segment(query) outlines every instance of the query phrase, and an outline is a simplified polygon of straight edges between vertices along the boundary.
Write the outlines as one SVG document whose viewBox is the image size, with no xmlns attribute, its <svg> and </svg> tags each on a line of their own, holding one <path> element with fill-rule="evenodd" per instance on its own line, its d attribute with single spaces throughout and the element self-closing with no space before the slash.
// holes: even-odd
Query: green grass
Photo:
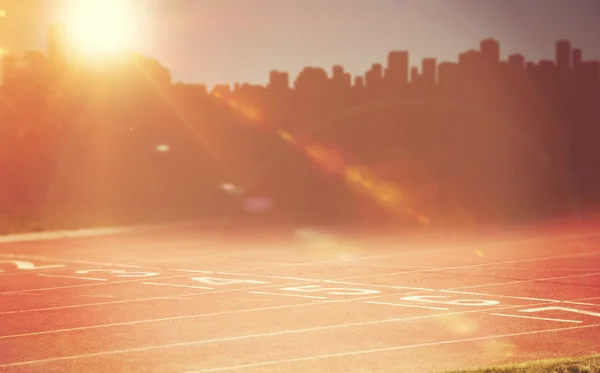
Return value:
<svg viewBox="0 0 600 373">
<path fill-rule="evenodd" d="M 449 373 L 591 373 L 600 372 L 600 355 L 587 356 L 589 357 L 545 360 L 529 362 L 507 366 L 490 367 L 478 370 L 460 371 L 446 372 Z"/>
</svg>

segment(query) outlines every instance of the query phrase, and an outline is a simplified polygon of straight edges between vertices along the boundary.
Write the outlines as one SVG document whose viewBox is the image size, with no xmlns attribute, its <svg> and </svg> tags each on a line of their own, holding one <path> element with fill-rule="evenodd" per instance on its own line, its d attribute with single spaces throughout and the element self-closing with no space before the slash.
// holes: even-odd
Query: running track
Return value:
<svg viewBox="0 0 600 373">
<path fill-rule="evenodd" d="M 587 355 L 600 352 L 600 224 L 576 229 L 550 229 L 477 240 L 370 238 L 354 239 L 326 236 L 280 234 L 260 237 L 241 232 L 218 236 L 205 227 L 190 225 L 135 230 L 109 235 L 0 242 L 0 372 L 178 372 L 435 372 L 558 357 Z"/>
</svg>

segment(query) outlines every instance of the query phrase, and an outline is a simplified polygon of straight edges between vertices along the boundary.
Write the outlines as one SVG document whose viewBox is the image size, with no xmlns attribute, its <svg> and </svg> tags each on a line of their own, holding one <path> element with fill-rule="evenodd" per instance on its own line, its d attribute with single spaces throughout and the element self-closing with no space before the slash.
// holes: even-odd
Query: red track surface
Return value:
<svg viewBox="0 0 600 373">
<path fill-rule="evenodd" d="M 574 232 L 552 228 L 553 233 L 537 229 L 534 234 L 466 242 L 447 240 L 385 240 L 353 242 L 317 239 L 298 241 L 283 237 L 277 239 L 232 237 L 216 242 L 203 231 L 192 226 L 106 236 L 0 244 L 0 372 L 304 372 L 428 372 L 477 367 L 546 358 L 585 355 L 600 352 L 600 228 L 589 224 Z"/>
</svg>

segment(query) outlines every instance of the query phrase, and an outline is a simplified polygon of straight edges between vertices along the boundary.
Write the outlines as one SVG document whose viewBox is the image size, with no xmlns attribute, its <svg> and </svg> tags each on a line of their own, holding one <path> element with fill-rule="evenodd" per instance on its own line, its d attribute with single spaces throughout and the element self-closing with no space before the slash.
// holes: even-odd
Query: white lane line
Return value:
<svg viewBox="0 0 600 373">
<path fill-rule="evenodd" d="M 20 276 L 28 274 L 33 274 L 51 272 L 70 270 L 89 269 L 90 265 L 84 266 L 86 267 L 81 266 L 64 268 L 40 269 L 27 270 L 26 272 L 22 271 L 6 272 L 0 272 L 0 278 L 4 278 L 7 276 Z"/>
<path fill-rule="evenodd" d="M 435 307 L 425 306 L 421 306 L 405 304 L 394 303 L 388 302 L 368 301 L 365 303 L 380 305 L 385 305 L 402 307 L 417 308 L 425 309 L 440 310 L 448 310 L 448 308 Z"/>
<path fill-rule="evenodd" d="M 34 360 L 9 363 L 0 365 L 4 368 L 39 364 L 43 364 L 87 358 L 156 350 L 186 347 L 212 343 L 216 343 L 277 336 L 335 329 L 368 325 L 387 322 L 396 322 L 401 319 L 390 319 L 388 320 L 372 321 L 338 325 L 273 332 L 204 340 L 200 340 L 160 345 L 100 352 Z M 289 359 L 226 367 L 196 371 L 197 373 L 211 371 L 230 370 L 278 364 L 291 362 L 358 355 L 380 352 L 395 351 L 409 348 L 435 346 L 451 343 L 466 342 L 516 336 L 589 328 L 600 327 L 600 324 L 594 324 L 572 327 L 558 328 L 541 330 L 528 332 L 494 335 L 457 340 L 433 342 L 411 345 L 397 346 L 379 349 L 363 350 L 334 354 L 318 355 L 300 358 Z M 405 317 L 402 321 L 412 319 Z"/>
<path fill-rule="evenodd" d="M 596 276 L 600 275 L 600 271 L 595 273 L 581 274 L 567 275 L 563 276 L 551 277 L 540 279 L 533 279 L 519 280 L 507 282 L 493 283 L 467 286 L 461 287 L 462 289 L 477 288 L 507 285 L 538 282 L 543 283 L 549 281 L 562 279 L 577 278 Z M 579 286 L 580 285 L 574 284 L 560 284 L 563 285 Z"/>
<path fill-rule="evenodd" d="M 600 324 L 588 325 L 549 329 L 527 332 L 491 335 L 480 337 L 441 341 L 424 343 L 409 345 L 396 346 L 384 348 L 337 353 L 310 356 L 246 364 L 224 367 L 203 369 L 201 370 L 188 371 L 185 373 L 202 373 L 228 371 L 269 366 L 282 364 L 342 357 L 349 357 L 375 353 L 397 351 L 416 348 L 440 346 L 449 344 L 466 343 L 485 340 L 507 338 L 514 337 L 547 333 L 554 333 L 564 331 L 600 327 Z"/>
<path fill-rule="evenodd" d="M 87 277 L 69 276 L 59 275 L 39 274 L 35 274 L 38 276 L 43 277 L 62 278 L 73 279 L 77 279 L 95 281 L 108 281 L 107 279 L 99 278 Z M 25 291 L 31 291 L 29 290 L 22 290 Z"/>
<path fill-rule="evenodd" d="M 373 259 L 383 259 L 414 255 L 430 254 L 435 253 L 459 251 L 486 248 L 490 248 L 510 246 L 515 246 L 532 243 L 547 242 L 585 238 L 600 236 L 600 232 L 566 235 L 551 237 L 539 237 L 521 240 L 507 241 L 505 242 L 483 243 L 464 246 L 439 249 L 409 251 L 395 254 L 348 258 L 325 261 L 312 262 L 292 263 L 264 267 L 252 268 L 249 270 L 255 270 L 270 269 L 322 264 L 327 264 L 366 260 Z M 238 272 L 247 271 L 248 269 L 242 270 L 234 270 L 228 272 Z M 419 244 L 414 245 L 419 246 Z"/>
<path fill-rule="evenodd" d="M 0 340 L 4 339 L 30 337 L 40 335 L 74 332 L 78 331 L 145 324 L 150 323 L 201 318 L 216 316 L 233 315 L 256 312 L 297 308 L 314 305 L 319 305 L 345 303 L 361 300 L 378 298 L 382 296 L 380 295 L 365 297 L 359 297 L 348 299 L 327 300 L 300 304 L 271 306 L 237 310 L 223 311 L 211 313 L 187 315 L 153 319 L 140 320 L 107 324 L 96 325 L 59 329 L 0 336 Z M 368 324 L 375 324 L 434 318 L 442 316 L 473 314 L 494 311 L 517 309 L 527 307 L 543 306 L 549 304 L 546 302 L 541 303 L 522 304 L 470 310 L 464 311 L 456 311 L 448 313 L 408 317 L 384 320 L 378 320 L 366 322 Z M 158 299 L 184 299 L 185 294 L 175 297 L 161 297 Z M 100 305 L 110 303 L 123 303 L 123 301 L 110 302 L 100 303 Z M 340 326 L 333 325 L 328 328 L 346 327 L 344 325 Z M 234 291 L 228 290 L 223 292 Z"/>
<path fill-rule="evenodd" d="M 297 294 L 293 294 L 275 293 L 270 292 L 254 291 L 250 291 L 250 293 L 255 294 L 267 295 L 278 296 L 295 297 L 300 298 L 321 299 L 327 299 L 327 297 L 317 296 L 301 295 Z"/>
<path fill-rule="evenodd" d="M 81 295 L 84 297 L 101 298 L 117 298 L 117 296 L 111 295 Z"/>
<path fill-rule="evenodd" d="M 534 317 L 530 316 L 514 315 L 508 314 L 490 313 L 490 315 L 504 317 L 518 318 L 525 319 L 530 319 L 546 321 L 566 322 L 569 323 L 582 323 L 582 321 L 576 320 L 570 320 L 562 319 L 550 318 Z"/>
<path fill-rule="evenodd" d="M 351 277 L 351 279 L 358 279 L 399 275 L 413 274 L 418 273 L 427 273 L 451 270 L 464 269 L 469 269 L 507 264 L 514 264 L 532 262 L 538 262 L 559 259 L 567 259 L 581 257 L 600 255 L 600 251 L 596 251 L 587 253 L 571 254 L 548 257 L 524 259 L 499 262 L 493 262 L 459 266 L 455 266 L 441 267 L 433 269 L 428 269 L 407 271 L 403 271 L 380 274 L 373 274 Z"/>
<path fill-rule="evenodd" d="M 398 286 L 382 285 L 358 283 L 331 280 L 303 279 L 304 282 L 321 282 L 326 281 L 330 283 L 345 283 L 366 286 L 409 290 L 414 289 L 422 291 L 440 291 L 436 289 L 427 289 L 413 288 Z M 101 305 L 102 303 L 87 304 L 45 308 L 16 311 L 9 311 L 8 313 L 19 313 L 34 312 L 83 307 Z M 553 300 L 497 295 L 477 293 L 470 293 L 476 295 L 510 299 L 521 299 L 536 300 L 554 302 L 562 302 L 559 300 Z M 172 297 L 156 297 L 127 300 L 117 301 L 120 303 L 124 303 L 163 299 L 168 299 Z M 105 283 L 106 285 L 140 281 L 140 279 L 135 280 L 117 281 Z M 102 285 L 104 284 L 87 284 L 63 287 L 58 288 L 69 288 Z M 192 296 L 206 294 L 208 293 L 203 293 L 183 294 L 178 296 Z M 57 288 L 47 288 L 45 289 L 32 289 L 27 291 L 53 290 Z M 277 276 L 263 275 L 256 275 L 256 277 L 268 277 L 277 278 Z M 248 289 L 232 289 L 223 292 L 234 291 L 243 291 Z M 99 263 L 91 262 L 86 262 L 86 264 L 96 265 Z M 445 289 L 444 292 L 454 292 L 453 289 Z M 170 278 L 183 277 L 185 276 L 172 276 L 163 278 Z M 262 288 L 269 288 L 274 286 L 262 286 Z M 346 279 L 351 279 L 355 277 L 343 277 Z M 115 302 L 104 302 L 107 304 L 112 304 Z M 209 293 L 217 293 L 222 291 L 208 292 Z M 46 260 L 53 260 L 55 259 L 43 258 Z M 168 269 L 172 271 L 177 271 L 177 269 Z M 524 261 L 531 261 L 530 258 Z M 195 270 L 189 270 L 191 273 Z M 0 312 L 1 315 L 6 313 Z M 454 289 L 461 289 L 459 287 Z"/>
<path fill-rule="evenodd" d="M 0 292 L 0 295 L 13 293 L 18 292 L 26 292 L 47 291 L 67 289 L 80 288 L 84 288 L 96 286 L 104 286 L 118 284 L 134 283 L 144 281 L 143 279 L 139 278 L 138 279 L 126 280 L 112 281 L 108 281 L 100 283 L 96 283 L 75 285 L 62 286 L 42 288 L 28 289 L 14 291 L 10 291 Z M 184 275 L 176 275 L 174 276 L 157 277 L 154 279 L 168 279 L 186 277 L 188 276 Z"/>
<path fill-rule="evenodd" d="M 246 277 L 268 277 L 272 278 L 289 280 L 300 281 L 324 281 L 322 280 L 315 280 L 298 277 L 284 276 L 263 275 L 247 274 L 243 273 L 221 272 L 216 272 L 216 274 L 223 275 L 243 276 Z"/>
<path fill-rule="evenodd" d="M 599 304 L 590 303 L 582 302 L 564 301 L 561 302 L 563 303 L 574 304 L 578 305 L 589 306 L 598 306 Z"/>
<path fill-rule="evenodd" d="M 197 286 L 185 285 L 171 284 L 152 282 L 142 282 L 142 284 L 153 285 L 163 286 L 174 287 L 186 288 L 199 289 L 211 290 L 214 288 L 208 287 Z"/>
<path fill-rule="evenodd" d="M 174 298 L 171 296 L 161 296 L 159 297 L 154 297 L 125 300 L 87 304 L 83 304 L 33 309 L 0 312 L 0 315 L 23 313 L 51 311 L 65 309 L 81 308 L 93 306 L 99 306 L 115 304 L 120 304 L 158 300 Z M 423 291 L 435 292 L 439 291 L 449 293 L 483 296 L 495 298 L 527 300 L 560 303 L 565 301 L 548 299 L 511 296 L 456 291 L 461 288 L 457 286 L 456 290 L 450 289 L 441 290 L 433 289 L 424 289 L 416 288 L 419 291 L 412 291 L 401 294 L 418 294 Z M 281 283 L 276 285 L 260 286 L 247 288 L 231 289 L 215 291 L 195 293 L 183 294 L 177 295 L 177 297 L 194 296 L 208 294 L 212 294 L 262 289 L 277 287 L 281 287 Z M 399 290 L 414 290 L 415 288 L 411 288 L 391 285 L 376 285 L 343 281 L 323 280 L 330 283 L 336 283 L 369 286 Z M 322 280 L 306 279 L 305 281 L 290 285 L 300 285 L 309 282 L 324 282 Z M 375 296 L 358 298 L 357 299 L 364 299 L 384 297 L 393 294 L 380 294 Z M 111 284 L 135 282 L 140 280 L 126 280 L 107 283 L 105 284 Z M 72 287 L 80 287 L 98 285 L 103 284 L 86 284 L 88 285 L 69 286 Z M 182 277 L 184 276 L 173 276 L 164 278 Z M 352 301 L 356 299 L 348 299 L 348 301 Z M 317 303 L 308 303 L 311 304 L 319 304 Z"/>
</svg>

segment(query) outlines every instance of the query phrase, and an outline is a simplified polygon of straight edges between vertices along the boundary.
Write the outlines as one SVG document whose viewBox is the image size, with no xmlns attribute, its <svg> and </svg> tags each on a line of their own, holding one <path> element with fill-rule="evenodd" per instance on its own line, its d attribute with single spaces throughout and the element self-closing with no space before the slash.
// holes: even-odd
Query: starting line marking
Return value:
<svg viewBox="0 0 600 373">
<path fill-rule="evenodd" d="M 166 286 L 173 287 L 190 288 L 195 289 L 199 289 L 212 290 L 213 288 L 208 287 L 196 286 L 186 285 L 170 284 L 151 282 L 142 282 L 142 284 L 151 285 Z"/>
<path fill-rule="evenodd" d="M 96 281 L 109 281 L 106 279 L 99 278 L 85 277 L 69 276 L 59 275 L 39 274 L 37 274 L 37 276 L 46 277 L 64 278 L 73 279 L 78 279 Z"/>
<path fill-rule="evenodd" d="M 410 305 L 406 304 L 402 304 L 387 302 L 369 301 L 365 302 L 370 304 L 385 305 L 403 307 L 418 308 L 422 309 L 443 310 L 448 310 L 448 308 L 435 307 L 425 306 Z"/>
<path fill-rule="evenodd" d="M 529 316 L 515 315 L 506 314 L 490 313 L 490 315 L 504 317 L 520 318 L 527 319 L 532 319 L 546 321 L 566 322 L 569 323 L 582 323 L 582 321 L 576 320 L 557 319 L 555 318 L 546 318 Z"/>
<path fill-rule="evenodd" d="M 269 292 L 255 291 L 251 291 L 249 292 L 253 294 L 270 295 L 278 296 L 297 297 L 301 298 L 320 299 L 327 299 L 327 297 L 317 296 L 302 295 L 298 294 L 293 294 L 275 293 Z"/>
</svg>

